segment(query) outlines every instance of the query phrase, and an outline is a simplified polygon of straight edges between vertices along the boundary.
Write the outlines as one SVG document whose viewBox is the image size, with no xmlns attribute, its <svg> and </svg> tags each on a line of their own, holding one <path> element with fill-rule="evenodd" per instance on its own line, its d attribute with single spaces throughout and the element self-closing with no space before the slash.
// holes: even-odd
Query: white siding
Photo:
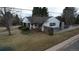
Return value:
<svg viewBox="0 0 79 59">
<path fill-rule="evenodd" d="M 44 26 L 42 26 L 41 29 L 41 31 L 44 31 Z"/>
<path fill-rule="evenodd" d="M 30 23 L 30 21 L 26 18 L 24 18 L 22 22 L 25 23 Z"/>
<path fill-rule="evenodd" d="M 53 17 L 51 18 L 50 18 L 42 25 L 44 26 L 54 28 L 59 28 L 60 22 L 59 20 Z M 55 23 L 55 26 L 50 26 L 50 23 Z"/>
</svg>

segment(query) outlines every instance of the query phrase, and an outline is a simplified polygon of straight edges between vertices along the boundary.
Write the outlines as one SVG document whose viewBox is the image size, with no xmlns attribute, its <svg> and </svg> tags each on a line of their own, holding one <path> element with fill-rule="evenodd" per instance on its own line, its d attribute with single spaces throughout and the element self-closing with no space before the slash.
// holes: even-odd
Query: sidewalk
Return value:
<svg viewBox="0 0 79 59">
<path fill-rule="evenodd" d="M 0 27 L 0 35 L 7 34 L 8 32 L 5 27 Z M 17 31 L 14 29 L 16 29 L 20 26 L 12 26 L 11 28 L 11 32 Z"/>
<path fill-rule="evenodd" d="M 79 24 L 78 26 L 72 26 L 66 29 L 60 30 L 59 32 L 55 32 L 58 33 L 65 32 L 66 31 L 73 30 L 79 28 Z"/>
</svg>

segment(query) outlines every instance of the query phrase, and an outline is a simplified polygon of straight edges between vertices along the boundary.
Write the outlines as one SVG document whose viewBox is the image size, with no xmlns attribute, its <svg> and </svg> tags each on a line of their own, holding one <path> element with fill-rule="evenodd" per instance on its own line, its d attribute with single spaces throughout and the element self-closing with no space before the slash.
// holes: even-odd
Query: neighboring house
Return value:
<svg viewBox="0 0 79 59">
<path fill-rule="evenodd" d="M 28 18 L 24 17 L 26 18 L 23 18 L 23 22 L 22 20 L 23 25 L 30 29 L 31 29 L 31 23 Z"/>
<path fill-rule="evenodd" d="M 24 18 L 22 22 L 27 25 L 25 26 L 28 27 L 30 29 L 35 29 L 43 31 L 50 29 L 48 28 L 59 29 L 60 27 L 60 22 L 57 18 L 53 17 L 26 17 L 28 18 Z"/>
</svg>

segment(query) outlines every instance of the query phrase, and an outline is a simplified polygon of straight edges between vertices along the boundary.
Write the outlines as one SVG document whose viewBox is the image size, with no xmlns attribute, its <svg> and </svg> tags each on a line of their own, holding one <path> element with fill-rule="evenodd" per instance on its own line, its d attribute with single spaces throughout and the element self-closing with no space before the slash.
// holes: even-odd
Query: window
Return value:
<svg viewBox="0 0 79 59">
<path fill-rule="evenodd" d="M 50 23 L 50 26 L 55 26 L 57 24 L 53 23 Z"/>
</svg>

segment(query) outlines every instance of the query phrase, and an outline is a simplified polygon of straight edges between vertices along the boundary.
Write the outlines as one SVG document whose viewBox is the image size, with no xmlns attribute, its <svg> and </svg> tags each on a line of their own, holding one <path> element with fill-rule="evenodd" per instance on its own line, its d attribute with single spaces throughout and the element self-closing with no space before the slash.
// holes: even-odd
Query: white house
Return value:
<svg viewBox="0 0 79 59">
<path fill-rule="evenodd" d="M 29 28 L 29 29 L 33 29 L 38 28 L 42 30 L 40 31 L 43 31 L 47 28 L 51 28 L 56 29 L 60 28 L 60 23 L 61 21 L 54 17 L 29 17 L 27 18 L 28 17 L 24 18 L 22 22 L 27 25 L 25 26 Z"/>
<path fill-rule="evenodd" d="M 24 25 L 28 28 L 31 29 L 31 21 L 30 23 L 29 19 L 27 19 L 26 17 L 22 19 L 24 20 L 22 21 L 23 25 Z"/>
<path fill-rule="evenodd" d="M 44 31 L 45 29 L 45 27 L 52 28 L 60 28 L 60 21 L 56 18 L 54 17 L 49 18 L 47 21 L 46 20 L 43 24 L 41 30 Z"/>
</svg>

